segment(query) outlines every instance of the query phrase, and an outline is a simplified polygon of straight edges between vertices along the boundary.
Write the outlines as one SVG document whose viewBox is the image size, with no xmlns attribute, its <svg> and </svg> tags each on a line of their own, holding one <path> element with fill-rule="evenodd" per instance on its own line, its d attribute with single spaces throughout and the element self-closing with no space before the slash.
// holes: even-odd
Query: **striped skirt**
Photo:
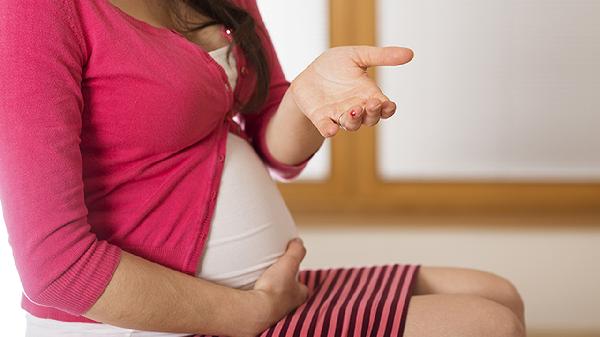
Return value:
<svg viewBox="0 0 600 337">
<path fill-rule="evenodd" d="M 308 300 L 270 328 L 259 335 L 261 337 L 403 337 L 407 310 L 419 265 L 392 264 L 365 267 L 303 270 L 299 273 L 299 281 L 307 285 L 310 292 Z"/>
</svg>

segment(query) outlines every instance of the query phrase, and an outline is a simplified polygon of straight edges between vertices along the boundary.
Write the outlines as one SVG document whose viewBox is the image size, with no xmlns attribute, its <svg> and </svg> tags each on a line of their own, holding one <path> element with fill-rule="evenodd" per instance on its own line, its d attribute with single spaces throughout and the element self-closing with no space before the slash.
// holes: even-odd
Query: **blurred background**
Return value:
<svg viewBox="0 0 600 337">
<path fill-rule="evenodd" d="M 382 120 L 376 128 L 341 134 L 326 144 L 297 181 L 279 185 L 300 227 L 308 252 L 303 268 L 366 265 L 397 262 L 474 268 L 494 272 L 511 280 L 520 289 L 526 305 L 529 336 L 566 337 L 600 336 L 600 0 L 314 0 L 294 1 L 258 0 L 288 79 L 292 79 L 312 60 L 330 46 L 359 44 L 408 46 L 416 52 L 412 62 L 401 67 L 381 67 L 372 72 L 386 94 L 398 103 L 398 111 L 390 120 Z"/>
<path fill-rule="evenodd" d="M 380 83 L 384 93 L 399 104 L 396 116 L 357 133 L 342 133 L 326 143 L 297 181 L 279 185 L 303 235 L 308 251 L 302 268 L 403 263 L 474 268 L 494 272 L 511 280 L 520 291 L 526 303 L 529 337 L 600 337 L 600 0 L 319 0 L 257 0 L 288 79 L 292 79 L 323 51 L 332 46 L 360 44 L 405 46 L 415 50 L 415 59 L 405 66 L 380 68 L 370 73 Z M 23 316 L 19 309 L 20 285 L 8 245 L 0 244 L 0 270 L 5 279 L 0 290 L 0 316 L 9 318 L 2 326 L 7 336 L 22 336 Z M 7 242 L 4 224 L 0 228 L 0 242 Z"/>
</svg>

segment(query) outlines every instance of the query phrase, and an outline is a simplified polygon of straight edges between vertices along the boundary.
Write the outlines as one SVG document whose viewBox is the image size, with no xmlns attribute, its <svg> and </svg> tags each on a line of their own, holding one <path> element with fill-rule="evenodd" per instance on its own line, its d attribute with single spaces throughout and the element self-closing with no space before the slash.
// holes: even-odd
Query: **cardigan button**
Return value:
<svg viewBox="0 0 600 337">
<path fill-rule="evenodd" d="M 244 66 L 242 66 L 240 70 L 241 75 L 246 75 L 247 71 L 246 67 Z"/>
<path fill-rule="evenodd" d="M 223 154 L 219 154 L 218 157 L 219 162 L 223 162 L 225 160 L 225 156 Z"/>
</svg>

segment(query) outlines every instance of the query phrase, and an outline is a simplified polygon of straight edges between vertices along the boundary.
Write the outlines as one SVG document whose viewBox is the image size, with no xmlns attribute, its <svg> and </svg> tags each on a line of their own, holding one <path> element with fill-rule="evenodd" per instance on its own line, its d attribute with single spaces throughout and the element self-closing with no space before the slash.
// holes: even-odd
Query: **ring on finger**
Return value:
<svg viewBox="0 0 600 337">
<path fill-rule="evenodd" d="M 339 115 L 336 121 L 339 127 L 346 131 L 347 131 L 346 127 L 341 123 L 341 117 L 345 114 L 343 113 Z"/>
</svg>

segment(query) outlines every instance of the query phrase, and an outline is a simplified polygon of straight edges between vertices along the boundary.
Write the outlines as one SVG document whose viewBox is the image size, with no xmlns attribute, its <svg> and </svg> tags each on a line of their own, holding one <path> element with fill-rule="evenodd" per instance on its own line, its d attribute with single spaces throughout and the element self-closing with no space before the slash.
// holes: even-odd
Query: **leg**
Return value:
<svg viewBox="0 0 600 337">
<path fill-rule="evenodd" d="M 525 325 L 524 312 L 524 305 L 520 295 L 515 287 L 511 282 L 504 278 L 489 272 L 463 268 L 429 267 L 422 266 L 418 273 L 414 290 L 414 295 L 447 294 L 457 294 L 478 296 L 498 303 L 512 310 L 519 319 L 523 325 Z"/>
<path fill-rule="evenodd" d="M 481 297 L 470 295 L 417 295 L 412 297 L 407 312 L 405 329 L 403 337 L 524 337 L 525 333 L 523 326 L 515 314 L 505 306 Z"/>
</svg>

